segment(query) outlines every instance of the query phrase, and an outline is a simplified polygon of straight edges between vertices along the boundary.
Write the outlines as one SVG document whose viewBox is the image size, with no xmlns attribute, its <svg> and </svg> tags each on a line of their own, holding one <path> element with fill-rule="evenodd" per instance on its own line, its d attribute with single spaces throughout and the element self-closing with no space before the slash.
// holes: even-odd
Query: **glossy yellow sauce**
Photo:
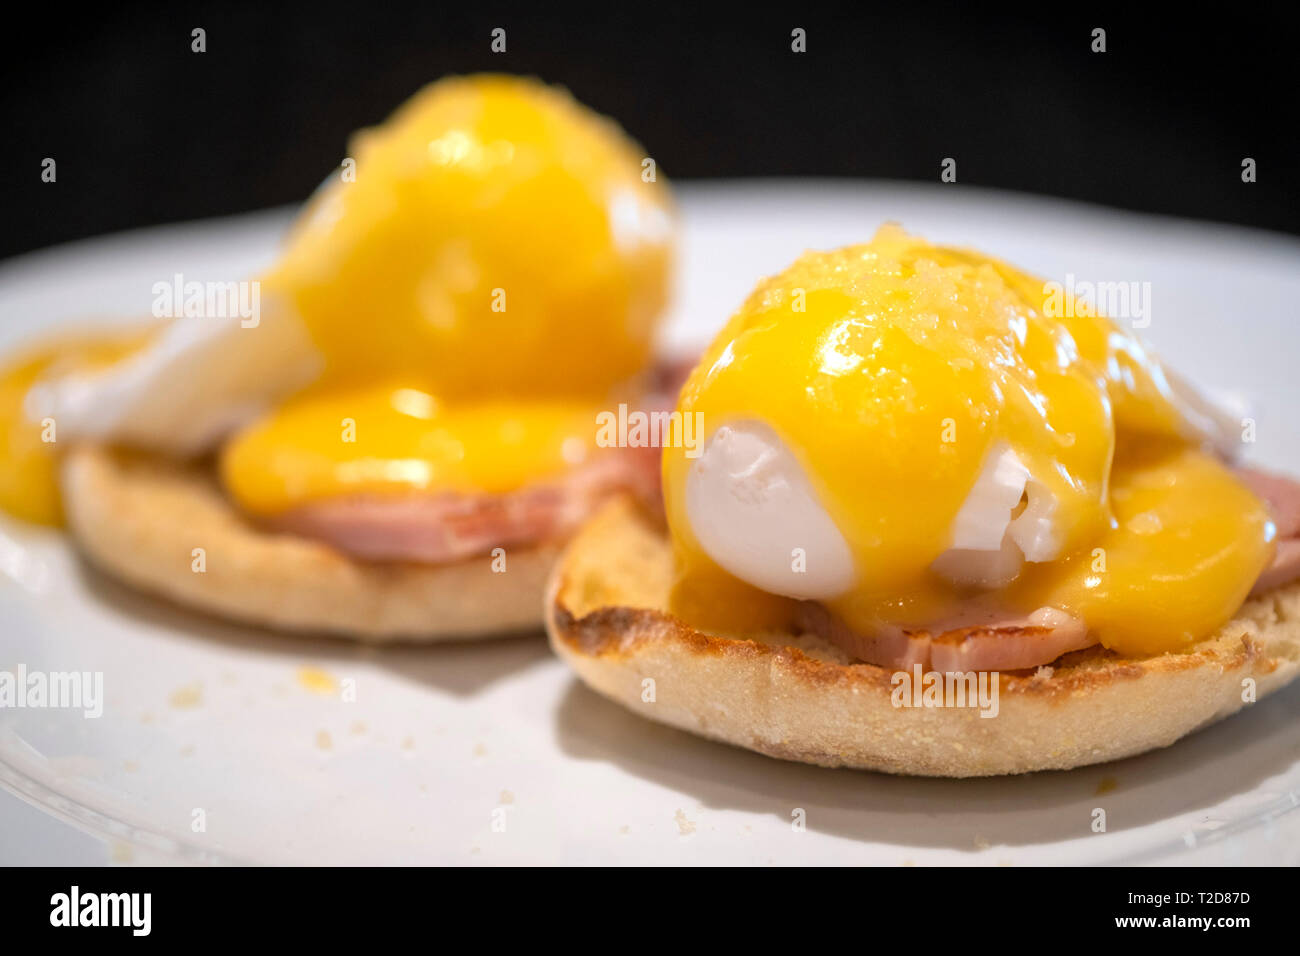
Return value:
<svg viewBox="0 0 1300 956">
<path fill-rule="evenodd" d="M 668 291 L 673 217 L 670 194 L 657 169 L 647 182 L 644 152 L 610 121 L 581 106 L 562 90 L 517 77 L 486 75 L 443 80 L 422 90 L 381 126 L 355 135 L 348 155 L 356 162 L 353 180 L 341 169 L 313 199 L 295 228 L 281 261 L 263 281 L 263 296 L 288 300 L 305 323 L 327 362 L 326 378 L 353 382 L 398 378 L 449 399 L 483 395 L 583 394 L 596 397 L 643 369 L 650 360 L 653 332 Z"/>
<path fill-rule="evenodd" d="M 101 332 L 55 339 L 18 351 L 0 370 L 0 510 L 21 519 L 38 524 L 60 526 L 64 520 L 57 478 L 59 444 L 57 421 L 32 420 L 25 412 L 24 405 L 29 390 L 42 379 L 102 369 L 141 348 L 152 332 L 134 328 L 117 333 Z"/>
<path fill-rule="evenodd" d="M 347 494 L 390 495 L 438 491 L 501 493 L 560 474 L 587 461 L 594 451 L 596 408 L 581 401 L 557 399 L 483 401 L 447 406 L 425 390 L 385 384 L 305 394 L 289 402 L 273 415 L 238 432 L 224 445 L 219 466 L 226 488 L 247 512 L 264 515 L 279 513 L 305 503 Z"/>
<path fill-rule="evenodd" d="M 270 301 L 289 302 L 325 359 L 325 371 L 308 396 L 274 412 L 234 438 L 221 457 L 226 488 L 245 510 L 266 514 L 335 495 L 441 491 L 505 491 L 557 474 L 584 458 L 594 436 L 595 413 L 616 389 L 649 365 L 655 324 L 666 298 L 671 260 L 671 199 L 659 176 L 643 178 L 643 152 L 611 122 L 584 108 L 561 90 L 514 77 L 488 75 L 444 80 L 421 91 L 381 127 L 359 133 L 354 141 L 355 179 L 332 182 L 311 202 L 262 288 Z M 395 394 L 424 395 L 437 412 L 426 418 L 399 407 Z M 340 420 L 357 421 L 357 442 L 340 441 Z"/>
<path fill-rule="evenodd" d="M 1007 595 L 1015 607 L 1055 606 L 1078 612 L 1105 646 L 1132 655 L 1152 654 L 1193 644 L 1222 624 L 1238 609 L 1273 554 L 1273 529 L 1266 508 L 1219 460 L 1199 450 L 1174 442 L 1135 442 L 1123 444 L 1111 476 L 1110 500 L 1114 521 L 1091 548 L 1047 564 L 1029 564 Z"/>
<path fill-rule="evenodd" d="M 971 595 L 937 575 L 930 566 L 950 545 L 952 524 L 992 447 L 1004 441 L 1057 499 L 1055 525 L 1064 543 L 1057 560 L 1026 567 L 1001 596 L 1010 611 L 1055 606 L 1081 614 L 1107 647 L 1134 654 L 1169 649 L 1209 633 L 1234 612 L 1273 553 L 1273 529 L 1263 505 L 1218 461 L 1189 442 L 1180 407 L 1161 370 L 1132 335 L 1083 307 L 1061 316 L 1046 315 L 1044 283 L 996 260 L 971 252 L 941 248 L 887 226 L 870 244 L 806 255 L 781 274 L 761 283 L 712 344 L 680 395 L 679 410 L 703 415 L 706 440 L 722 424 L 754 418 L 769 424 L 795 454 L 852 552 L 857 579 L 847 593 L 826 603 L 852 626 L 868 632 L 890 625 L 921 627 L 954 614 Z M 677 612 L 689 617 L 701 614 L 700 597 L 729 577 L 701 550 L 685 512 L 685 482 L 692 461 L 678 448 L 664 453 L 665 500 L 679 563 Z M 791 603 L 762 599 L 779 627 Z M 1104 553 L 1104 572 L 1092 572 L 1096 548 Z M 734 594 L 724 608 L 756 604 Z"/>
</svg>

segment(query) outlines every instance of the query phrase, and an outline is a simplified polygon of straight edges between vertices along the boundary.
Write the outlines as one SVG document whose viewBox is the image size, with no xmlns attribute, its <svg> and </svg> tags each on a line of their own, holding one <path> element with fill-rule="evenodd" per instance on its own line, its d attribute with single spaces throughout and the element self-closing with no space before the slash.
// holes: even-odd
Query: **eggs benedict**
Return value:
<svg viewBox="0 0 1300 956">
<path fill-rule="evenodd" d="M 489 75 L 446 79 L 421 91 L 381 126 L 357 134 L 345 161 L 307 203 L 274 266 L 254 281 L 256 310 L 214 314 L 202 304 L 165 318 L 139 342 L 109 345 L 107 355 L 79 340 L 56 342 L 16 361 L 0 383 L 7 447 L 0 506 L 20 517 L 67 526 L 93 563 L 132 584 L 239 620 L 381 640 L 489 634 L 539 625 L 542 583 L 558 545 L 595 506 L 619 492 L 657 494 L 656 464 L 639 451 L 597 445 L 596 416 L 616 403 L 653 401 L 655 333 L 670 281 L 674 213 L 667 185 L 650 173 L 643 152 L 616 125 L 579 105 L 566 92 L 523 78 Z M 38 438 L 43 422 L 56 439 Z"/>
<path fill-rule="evenodd" d="M 955 777 L 1069 767 L 1159 747 L 1291 680 L 1300 668 L 1298 484 L 1232 466 L 1240 428 L 1165 369 L 1137 338 L 1093 309 L 994 257 L 932 244 L 888 225 L 870 243 L 804 257 L 758 286 L 707 350 L 679 395 L 678 412 L 703 420 L 703 452 L 694 458 L 665 447 L 661 468 L 669 534 L 660 536 L 625 505 L 613 505 L 577 537 L 556 572 L 547 616 L 553 645 L 591 686 L 657 719 L 771 754 L 823 764 Z M 900 685 L 993 674 L 1002 694 L 996 721 L 959 705 L 911 711 Z M 645 702 L 644 680 L 654 683 L 653 707 Z"/>
</svg>

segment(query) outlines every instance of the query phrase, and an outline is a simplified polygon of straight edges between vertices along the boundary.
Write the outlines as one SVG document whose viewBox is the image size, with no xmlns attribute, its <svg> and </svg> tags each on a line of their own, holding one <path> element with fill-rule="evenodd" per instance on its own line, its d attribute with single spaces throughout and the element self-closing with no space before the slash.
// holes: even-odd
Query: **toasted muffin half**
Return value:
<svg viewBox="0 0 1300 956">
<path fill-rule="evenodd" d="M 503 565 L 488 555 L 446 564 L 360 561 L 311 538 L 269 531 L 249 523 L 222 493 L 212 466 L 82 445 L 69 451 L 62 465 L 61 483 L 69 529 L 76 544 L 95 566 L 132 586 L 232 620 L 286 630 L 341 635 L 373 642 L 426 642 L 447 639 L 487 637 L 541 627 L 545 581 L 560 549 L 556 542 L 508 550 Z"/>
<path fill-rule="evenodd" d="M 1188 651 L 1132 660 L 1098 647 L 1068 654 L 1047 668 L 999 674 L 997 716 L 983 718 L 978 707 L 900 707 L 893 704 L 893 670 L 854 661 L 836 646 L 808 633 L 769 633 L 743 636 L 701 632 L 666 611 L 673 572 L 672 548 L 660 523 L 642 513 L 630 499 L 607 504 L 571 541 L 555 567 L 547 593 L 547 626 L 552 646 L 589 687 L 648 718 L 775 757 L 831 767 L 848 767 L 922 776 L 971 777 L 1071 768 L 1118 759 L 1169 745 L 1286 685 L 1300 673 L 1300 583 L 1284 586 L 1247 602 L 1232 621 Z"/>
</svg>

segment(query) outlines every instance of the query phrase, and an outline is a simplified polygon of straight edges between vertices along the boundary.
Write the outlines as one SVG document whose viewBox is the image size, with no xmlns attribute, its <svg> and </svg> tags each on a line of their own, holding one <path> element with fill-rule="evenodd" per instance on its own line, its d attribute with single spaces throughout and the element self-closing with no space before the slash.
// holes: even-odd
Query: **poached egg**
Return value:
<svg viewBox="0 0 1300 956">
<path fill-rule="evenodd" d="M 938 246 L 888 225 L 868 244 L 803 256 L 781 274 L 762 281 L 711 345 L 680 394 L 678 411 L 703 416 L 705 445 L 698 459 L 666 448 L 663 463 L 664 500 L 677 558 L 676 612 L 707 626 L 788 628 L 795 600 L 817 600 L 861 635 L 958 626 L 974 612 L 985 621 L 991 607 L 1021 617 L 1047 612 L 1080 621 L 1107 647 L 1135 656 L 1180 648 L 1200 639 L 1232 616 L 1273 556 L 1275 530 L 1264 504 L 1236 478 L 1219 453 L 1233 444 L 1232 426 L 1170 376 L 1136 338 L 1080 301 L 1052 309 L 1043 282 L 987 255 Z"/>
<path fill-rule="evenodd" d="M 59 521 L 53 462 L 58 442 L 97 441 L 186 457 L 216 451 L 225 489 L 248 514 L 271 515 L 323 498 L 468 490 L 506 491 L 581 463 L 592 449 L 595 413 L 650 364 L 656 323 L 669 291 L 674 215 L 668 188 L 654 173 L 654 162 L 612 122 L 582 107 L 565 91 L 515 76 L 483 75 L 445 79 L 422 90 L 379 127 L 356 134 L 347 159 L 307 203 L 275 265 L 261 277 L 259 318 L 193 315 L 169 320 L 148 337 L 108 356 L 77 341 L 58 342 L 18 359 L 0 379 L 1 470 L 0 507 L 49 524 Z M 57 443 L 36 439 L 42 420 L 56 423 Z"/>
</svg>

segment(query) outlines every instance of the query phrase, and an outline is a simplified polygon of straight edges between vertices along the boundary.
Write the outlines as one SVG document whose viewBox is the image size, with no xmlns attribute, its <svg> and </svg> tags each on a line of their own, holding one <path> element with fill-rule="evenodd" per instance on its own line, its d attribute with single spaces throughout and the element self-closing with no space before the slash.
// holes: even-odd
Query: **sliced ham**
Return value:
<svg viewBox="0 0 1300 956">
<path fill-rule="evenodd" d="M 502 494 L 412 494 L 399 497 L 351 497 L 325 500 L 302 506 L 268 523 L 276 529 L 320 540 L 360 559 L 447 563 L 489 553 L 496 547 L 524 546 L 566 537 L 603 502 L 620 493 L 630 492 L 651 500 L 658 499 L 658 457 L 640 449 L 611 449 L 565 475 Z"/>
<path fill-rule="evenodd" d="M 1268 505 L 1276 525 L 1279 540 L 1300 536 L 1300 483 L 1288 477 L 1273 474 L 1256 469 L 1240 467 L 1234 470 L 1237 476 Z"/>
<path fill-rule="evenodd" d="M 358 496 L 313 502 L 267 522 L 274 529 L 321 540 L 350 555 L 365 560 L 383 560 L 445 564 L 488 553 L 496 547 L 524 546 L 565 538 L 606 500 L 620 493 L 633 493 L 652 510 L 662 510 L 659 447 L 602 449 L 592 461 L 554 479 L 544 480 L 504 494 L 414 494 L 398 497 Z M 649 411 L 675 408 L 677 396 L 697 358 L 679 356 L 664 359 L 647 374 L 640 406 Z"/>
<path fill-rule="evenodd" d="M 870 663 L 902 669 L 918 664 L 927 665 L 930 658 L 930 635 L 909 634 L 901 629 L 890 628 L 869 634 L 854 630 L 820 603 L 806 600 L 800 604 L 798 626 L 802 629 L 818 635 L 839 647 L 854 658 Z"/>
<path fill-rule="evenodd" d="M 1047 665 L 1064 654 L 1097 644 L 1082 621 L 1055 609 L 1045 608 L 1026 616 L 980 615 L 988 619 L 978 624 L 950 628 L 942 631 L 889 629 L 870 635 L 855 631 L 821 605 L 809 601 L 801 605 L 800 624 L 860 660 L 891 669 L 909 669 L 916 665 L 941 672 L 1008 671 Z"/>
<path fill-rule="evenodd" d="M 1089 647 L 1097 643 L 1082 621 L 1045 608 L 1031 616 L 1046 619 L 1059 615 L 1060 621 L 1035 624 L 1008 622 L 995 627 L 968 628 L 945 632 L 931 639 L 930 650 L 930 667 L 940 672 L 1007 671 L 1036 667 L 1052 663 L 1064 654 Z"/>
<path fill-rule="evenodd" d="M 1273 562 L 1261 575 L 1251 591 L 1251 596 L 1255 596 L 1300 578 L 1300 538 L 1288 538 L 1279 541 Z"/>
<path fill-rule="evenodd" d="M 1268 506 L 1277 529 L 1278 541 L 1274 559 L 1255 584 L 1250 595 L 1257 595 L 1300 578 L 1300 481 L 1252 468 L 1238 468 L 1234 471 Z"/>
</svg>

